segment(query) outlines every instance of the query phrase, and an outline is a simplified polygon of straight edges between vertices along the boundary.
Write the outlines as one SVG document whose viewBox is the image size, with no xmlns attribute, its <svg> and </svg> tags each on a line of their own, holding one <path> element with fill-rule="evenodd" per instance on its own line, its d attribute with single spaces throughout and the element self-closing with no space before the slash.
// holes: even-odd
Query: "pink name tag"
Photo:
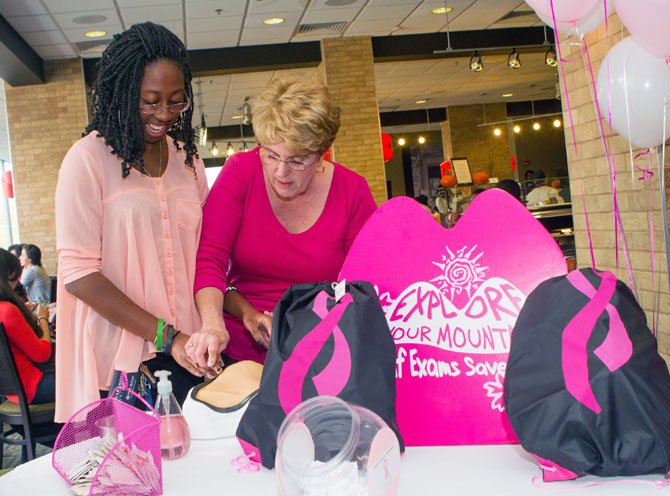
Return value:
<svg viewBox="0 0 670 496">
<path fill-rule="evenodd" d="M 382 205 L 364 226 L 350 250 L 339 277 L 349 280 L 367 280 L 376 286 L 397 348 L 396 371 L 398 425 L 407 445 L 487 444 L 517 442 L 504 410 L 503 383 L 512 330 L 527 295 L 543 280 L 567 273 L 564 256 L 552 237 L 521 203 L 503 191 L 492 189 L 480 194 L 452 229 L 444 229 L 414 200 L 404 197 L 395 198 Z"/>
</svg>

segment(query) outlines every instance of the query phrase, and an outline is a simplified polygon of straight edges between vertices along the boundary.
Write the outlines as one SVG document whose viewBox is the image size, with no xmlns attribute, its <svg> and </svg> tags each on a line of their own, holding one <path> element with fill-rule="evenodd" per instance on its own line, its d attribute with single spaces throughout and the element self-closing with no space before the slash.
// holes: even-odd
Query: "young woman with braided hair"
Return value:
<svg viewBox="0 0 670 496">
<path fill-rule="evenodd" d="M 56 194 L 56 217 L 58 264 L 56 421 L 64 421 L 75 411 L 117 385 L 122 371 L 128 373 L 130 386 L 142 393 L 148 390 L 147 369 L 170 368 L 175 392 L 179 400 L 206 373 L 212 375 L 215 370 L 200 369 L 187 358 L 184 348 L 190 334 L 200 328 L 200 321 L 192 299 L 196 252 L 201 230 L 201 207 L 208 192 L 203 165 L 193 141 L 191 74 L 186 49 L 181 41 L 167 29 L 147 21 L 116 35 L 101 57 L 99 77 L 92 91 L 93 119 L 82 138 L 73 145 L 62 162 Z"/>
</svg>

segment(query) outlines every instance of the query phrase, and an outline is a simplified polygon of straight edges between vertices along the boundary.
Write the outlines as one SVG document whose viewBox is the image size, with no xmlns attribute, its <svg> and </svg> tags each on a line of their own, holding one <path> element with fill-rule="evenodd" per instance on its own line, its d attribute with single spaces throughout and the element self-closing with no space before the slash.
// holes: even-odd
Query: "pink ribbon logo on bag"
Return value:
<svg viewBox="0 0 670 496">
<path fill-rule="evenodd" d="M 352 365 L 351 360 L 351 353 L 346 339 L 339 326 L 339 322 L 348 306 L 353 300 L 350 294 L 346 293 L 329 312 L 327 308 L 328 294 L 322 290 L 315 298 L 313 308 L 314 313 L 321 318 L 320 322 L 297 343 L 290 356 L 284 363 L 281 370 L 278 383 L 278 398 L 283 410 L 287 414 L 296 406 L 303 401 L 302 392 L 303 386 L 311 366 L 328 339 L 332 334 L 334 341 L 333 353 L 331 359 L 319 374 L 315 375 L 312 380 L 319 395 L 326 395 L 337 396 L 344 388 L 349 379 Z"/>
<path fill-rule="evenodd" d="M 601 408 L 592 390 L 589 379 L 587 344 L 594 328 L 603 311 L 607 312 L 609 319 L 609 331 L 604 341 L 594 352 L 610 372 L 614 372 L 626 363 L 632 355 L 632 344 L 618 312 L 610 302 L 615 290 L 617 280 L 614 275 L 608 272 L 597 274 L 602 280 L 597 290 L 580 271 L 573 271 L 567 275 L 568 281 L 579 291 L 591 299 L 571 320 L 564 329 L 562 337 L 562 365 L 566 388 L 574 398 L 597 414 L 601 412 Z"/>
</svg>

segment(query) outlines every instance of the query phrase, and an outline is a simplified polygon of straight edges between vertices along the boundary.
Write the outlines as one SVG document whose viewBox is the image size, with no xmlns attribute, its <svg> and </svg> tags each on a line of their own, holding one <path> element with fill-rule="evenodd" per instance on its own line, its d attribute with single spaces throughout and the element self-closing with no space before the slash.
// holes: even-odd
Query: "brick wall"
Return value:
<svg viewBox="0 0 670 496">
<path fill-rule="evenodd" d="M 616 261 L 611 180 L 599 132 L 589 84 L 589 76 L 582 63 L 579 48 L 562 43 L 563 57 L 574 61 L 565 65 L 566 77 L 575 130 L 577 148 L 576 152 L 570 128 L 565 95 L 562 99 L 564 112 L 565 132 L 573 206 L 578 265 L 585 268 L 591 265 L 588 238 L 583 210 L 582 189 L 593 241 L 596 264 L 600 269 L 614 272 L 621 280 L 628 282 L 623 251 L 620 244 L 618 269 Z M 651 200 L 654 226 L 656 280 L 652 282 L 648 215 L 649 209 L 649 195 L 643 182 L 632 177 L 628 140 L 612 133 L 604 122 L 609 144 L 615 152 L 617 175 L 617 198 L 628 245 L 639 301 L 645 310 L 651 327 L 654 305 L 660 288 L 659 348 L 666 359 L 670 358 L 670 294 L 666 272 L 664 240 L 662 231 L 658 175 L 648 182 L 653 191 Z M 606 52 L 621 39 L 621 24 L 617 14 L 610 16 L 608 30 L 603 26 L 586 37 L 593 66 L 593 72 L 597 75 L 600 64 Z M 653 169 L 657 171 L 656 160 L 653 156 Z M 669 173 L 666 160 L 666 178 Z M 667 186 L 664 195 L 668 196 Z"/>
<path fill-rule="evenodd" d="M 512 176 L 509 159 L 510 151 L 506 125 L 497 126 L 502 130 L 502 135 L 497 137 L 493 136 L 493 126 L 477 126 L 482 123 L 503 121 L 507 119 L 506 106 L 503 102 L 498 104 L 486 104 L 485 109 L 485 117 L 482 105 L 453 106 L 448 108 L 448 119 L 453 157 L 467 157 L 472 173 L 483 171 L 489 173 L 490 177 L 507 178 Z M 443 126 L 443 135 L 446 131 L 445 125 Z"/>
<path fill-rule="evenodd" d="M 48 274 L 55 274 L 57 270 L 57 257 L 55 249 L 55 233 L 54 196 L 58 173 L 62 159 L 69 148 L 80 136 L 87 122 L 84 84 L 81 62 L 77 60 L 65 61 L 45 62 L 46 84 L 13 88 L 5 84 L 11 149 L 14 172 L 14 190 L 16 199 L 21 242 L 35 244 L 41 248 L 43 265 Z"/>
<path fill-rule="evenodd" d="M 323 81 L 328 85 L 334 100 L 341 109 L 341 127 L 333 147 L 334 159 L 365 177 L 378 205 L 387 199 L 386 181 L 381 140 L 381 131 L 375 85 L 371 38 L 367 37 L 324 38 L 321 43 L 323 61 L 318 72 Z"/>
</svg>

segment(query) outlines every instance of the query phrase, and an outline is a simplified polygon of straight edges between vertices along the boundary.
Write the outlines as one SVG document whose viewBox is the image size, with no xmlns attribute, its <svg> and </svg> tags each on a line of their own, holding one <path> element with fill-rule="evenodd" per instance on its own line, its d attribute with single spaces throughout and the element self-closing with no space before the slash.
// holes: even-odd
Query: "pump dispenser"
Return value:
<svg viewBox="0 0 670 496">
<path fill-rule="evenodd" d="M 172 391 L 172 385 L 168 378 L 171 372 L 164 370 L 159 370 L 153 374 L 159 378 L 157 386 L 157 399 L 155 409 L 161 417 L 160 432 L 161 456 L 163 460 L 172 460 L 180 458 L 186 454 L 190 446 L 190 433 L 188 425 L 179 405 Z"/>
</svg>

